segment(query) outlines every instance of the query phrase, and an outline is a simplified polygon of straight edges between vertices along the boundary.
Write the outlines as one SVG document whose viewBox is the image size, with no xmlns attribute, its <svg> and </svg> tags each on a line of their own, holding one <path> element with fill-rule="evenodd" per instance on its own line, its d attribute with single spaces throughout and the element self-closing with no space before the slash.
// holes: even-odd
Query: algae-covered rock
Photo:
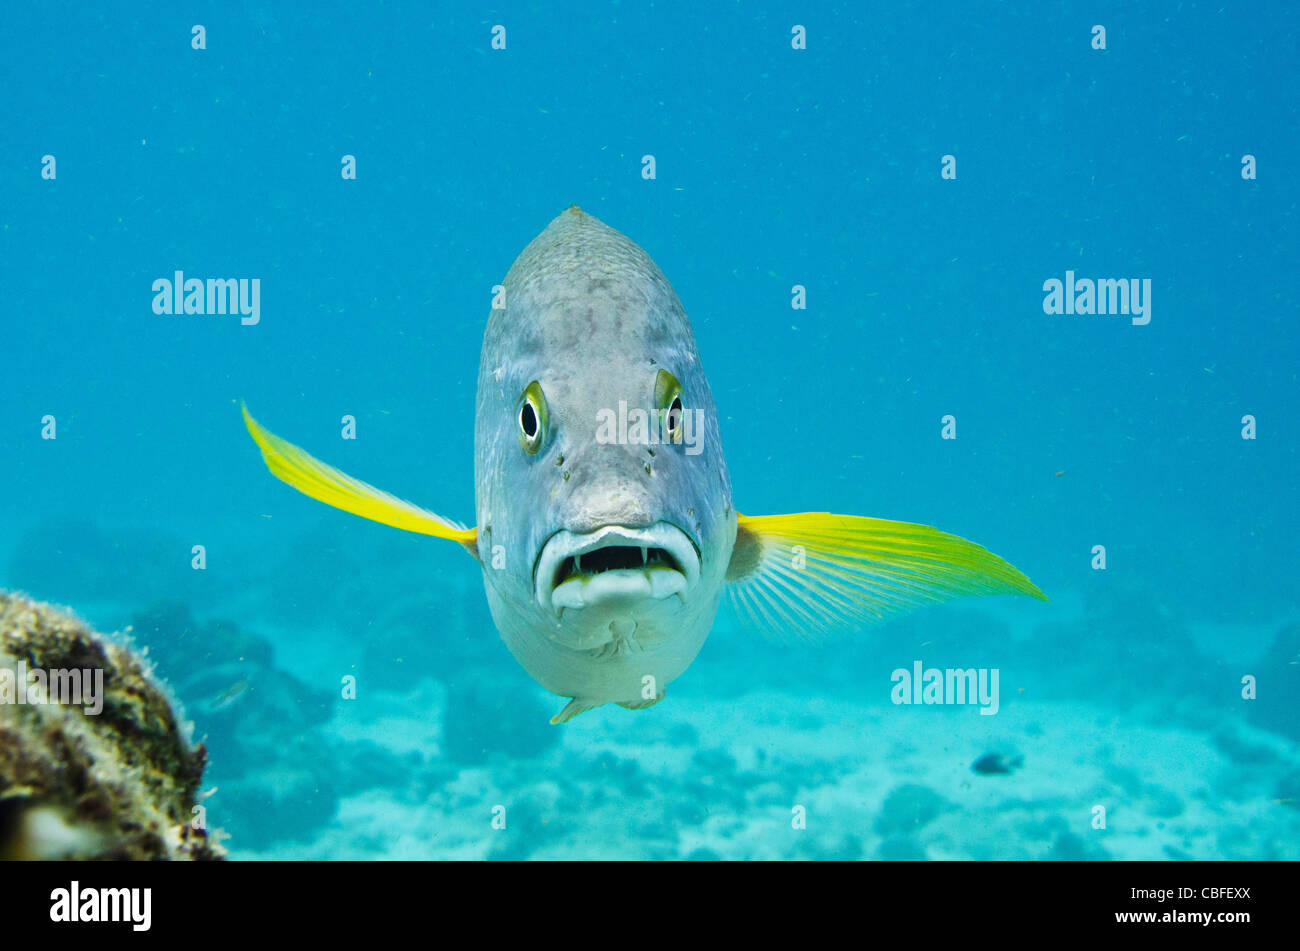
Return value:
<svg viewBox="0 0 1300 951">
<path fill-rule="evenodd" d="M 76 619 L 49 606 L 0 591 L 0 858 L 177 859 L 214 859 L 223 854 L 204 829 L 196 829 L 194 809 L 206 758 L 204 747 L 190 744 L 167 697 L 154 680 L 147 664 L 129 648 L 93 632 Z"/>
</svg>

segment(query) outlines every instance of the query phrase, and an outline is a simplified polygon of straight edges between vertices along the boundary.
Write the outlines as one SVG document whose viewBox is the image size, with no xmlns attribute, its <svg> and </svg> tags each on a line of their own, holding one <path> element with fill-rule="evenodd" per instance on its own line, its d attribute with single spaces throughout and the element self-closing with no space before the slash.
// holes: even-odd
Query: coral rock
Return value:
<svg viewBox="0 0 1300 951">
<path fill-rule="evenodd" d="M 167 695 L 155 680 L 145 660 L 127 647 L 96 633 L 68 614 L 25 598 L 0 592 L 0 858 L 62 859 L 215 859 L 225 853 L 195 821 L 195 807 L 206 758 L 204 746 L 191 744 Z M 54 703 L 39 691 L 23 696 L 13 690 L 21 672 L 102 671 L 102 693 L 94 703 Z"/>
</svg>

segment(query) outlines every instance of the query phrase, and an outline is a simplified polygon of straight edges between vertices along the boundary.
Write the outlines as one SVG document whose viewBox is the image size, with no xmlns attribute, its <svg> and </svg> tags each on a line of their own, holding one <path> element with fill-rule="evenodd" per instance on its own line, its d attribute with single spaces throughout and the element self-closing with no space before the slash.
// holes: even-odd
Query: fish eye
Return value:
<svg viewBox="0 0 1300 951">
<path fill-rule="evenodd" d="M 675 396 L 670 406 L 667 419 L 670 434 L 674 436 L 674 439 L 679 438 L 682 425 L 682 415 L 684 411 L 681 402 L 680 396 Z"/>
<path fill-rule="evenodd" d="M 535 379 L 526 388 L 520 399 L 517 414 L 520 440 L 526 452 L 534 455 L 539 451 L 545 436 L 548 416 L 545 398 L 539 383 Z"/>
<path fill-rule="evenodd" d="M 520 410 L 520 423 L 525 439 L 535 439 L 539 428 L 536 412 L 531 404 L 525 403 Z"/>
<path fill-rule="evenodd" d="M 683 427 L 685 410 L 681 385 L 674 375 L 664 369 L 660 369 L 656 378 L 655 393 L 655 406 L 664 413 L 663 418 L 667 437 L 673 442 L 681 442 L 683 437 Z"/>
</svg>

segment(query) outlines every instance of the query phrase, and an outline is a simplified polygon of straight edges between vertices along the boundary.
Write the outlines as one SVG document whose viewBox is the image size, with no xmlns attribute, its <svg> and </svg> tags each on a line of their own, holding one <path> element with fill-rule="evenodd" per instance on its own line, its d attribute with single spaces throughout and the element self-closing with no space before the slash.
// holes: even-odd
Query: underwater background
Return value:
<svg viewBox="0 0 1300 951">
<path fill-rule="evenodd" d="M 1147 3 L 641 4 L 545 4 L 21 5 L 6 12 L 0 185 L 0 587 L 54 602 L 144 648 L 208 747 L 208 823 L 225 831 L 232 858 L 1300 858 L 1300 595 L 1297 588 L 1297 8 L 1288 4 Z M 602 707 L 560 727 L 546 721 L 563 706 L 516 665 L 490 622 L 478 567 L 457 547 L 329 510 L 270 477 L 239 416 L 241 398 L 266 426 L 354 476 L 469 525 L 474 521 L 473 428 L 479 350 L 493 290 L 523 247 L 571 202 L 630 236 L 662 267 L 689 313 L 718 408 L 737 508 L 748 514 L 825 510 L 920 522 L 978 541 L 1022 569 L 1052 599 L 963 599 L 818 645 L 765 641 L 724 608 L 699 658 L 651 710 Z M 174 275 L 260 279 L 260 318 L 154 314 L 152 282 Z M 1001 708 L 893 704 L 891 673 L 924 666 L 1000 670 Z M 1044 313 L 1044 281 L 1149 278 L 1151 319 Z"/>
</svg>

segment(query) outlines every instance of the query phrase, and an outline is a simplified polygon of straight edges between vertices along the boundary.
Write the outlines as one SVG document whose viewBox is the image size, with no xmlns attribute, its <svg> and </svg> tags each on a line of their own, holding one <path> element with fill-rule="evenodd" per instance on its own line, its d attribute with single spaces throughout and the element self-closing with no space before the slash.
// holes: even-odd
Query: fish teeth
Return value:
<svg viewBox="0 0 1300 951">
<path fill-rule="evenodd" d="M 538 603 L 557 612 L 564 608 L 566 614 L 576 606 L 565 604 L 566 596 L 555 599 L 555 594 L 563 584 L 579 580 L 588 581 L 611 573 L 616 576 L 635 574 L 648 576 L 661 569 L 670 569 L 684 577 L 681 593 L 690 589 L 700 578 L 699 554 L 685 533 L 668 523 L 658 522 L 646 528 L 633 530 L 614 525 L 603 526 L 592 532 L 583 533 L 561 530 L 545 543 L 534 567 L 535 597 Z M 622 548 L 620 555 L 598 556 L 584 567 L 577 552 L 589 555 L 610 548 Z M 633 592 L 599 589 L 587 593 L 590 598 L 625 597 Z M 680 599 L 678 589 L 660 580 L 660 600 Z M 641 571 L 635 571 L 637 564 L 634 554 L 628 555 L 628 549 L 642 552 Z M 645 595 L 655 599 L 652 578 Z"/>
</svg>

